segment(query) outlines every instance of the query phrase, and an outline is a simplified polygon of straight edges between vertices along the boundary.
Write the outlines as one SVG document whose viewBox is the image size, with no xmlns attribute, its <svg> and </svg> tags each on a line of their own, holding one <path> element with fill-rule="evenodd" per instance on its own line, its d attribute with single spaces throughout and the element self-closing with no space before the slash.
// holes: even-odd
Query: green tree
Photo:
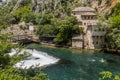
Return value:
<svg viewBox="0 0 120 80">
<path fill-rule="evenodd" d="M 26 20 L 27 18 L 25 17 L 29 15 L 27 14 L 30 14 L 30 5 L 26 5 L 28 6 L 21 7 L 16 10 L 12 13 L 15 18 L 17 22 Z"/>
<path fill-rule="evenodd" d="M 120 41 L 120 15 L 119 11 L 120 13 L 119 7 L 120 9 L 120 3 L 117 3 L 113 9 L 112 8 L 112 13 L 110 18 L 109 19 L 109 23 L 107 23 L 111 25 L 109 26 L 108 24 L 108 27 L 106 29 L 107 32 L 105 37 L 105 41 L 104 48 L 107 48 L 107 50 L 112 49 L 116 50 L 120 50 L 120 43 L 119 45 Z"/>
<path fill-rule="evenodd" d="M 52 16 L 53 18 L 52 14 L 46 13 L 44 14 L 36 14 L 36 20 L 35 20 L 37 24 L 43 25 L 46 24 L 50 24 L 51 22 Z"/>
<path fill-rule="evenodd" d="M 40 36 L 55 36 L 54 31 L 55 33 L 55 27 L 49 24 L 45 24 L 47 25 L 41 25 L 37 27 L 36 34 Z"/>
<path fill-rule="evenodd" d="M 109 15 L 115 16 L 120 14 L 120 2 L 118 2 L 112 9 L 111 14 Z"/>
<path fill-rule="evenodd" d="M 71 46 L 71 41 L 73 34 L 77 32 L 78 29 L 79 31 L 77 24 L 76 26 L 77 22 L 77 19 L 74 17 L 65 17 L 65 19 L 58 22 L 56 26 L 57 26 L 58 30 L 59 30 L 57 35 L 55 39 L 53 40 L 57 43 L 55 44 L 67 45 L 69 42 Z"/>
<path fill-rule="evenodd" d="M 10 56 L 7 54 L 10 50 L 12 46 L 12 44 L 4 41 L 0 41 L 0 67 L 2 67 L 2 68 L 6 66 L 7 65 L 11 65 L 9 64 L 10 62 Z"/>
<path fill-rule="evenodd" d="M 21 20 L 27 23 L 32 22 L 34 24 L 36 24 L 36 19 L 37 17 L 35 13 L 31 12 L 30 12 L 26 14 L 23 14 L 22 19 Z"/>
<path fill-rule="evenodd" d="M 117 28 L 120 29 L 120 14 L 119 14 L 115 16 L 110 18 L 110 22 L 111 22 L 113 28 Z"/>
</svg>

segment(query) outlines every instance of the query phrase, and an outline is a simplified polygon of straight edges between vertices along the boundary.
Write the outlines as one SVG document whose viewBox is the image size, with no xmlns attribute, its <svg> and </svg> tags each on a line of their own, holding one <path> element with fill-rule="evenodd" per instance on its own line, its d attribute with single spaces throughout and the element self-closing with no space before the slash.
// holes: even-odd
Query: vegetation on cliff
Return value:
<svg viewBox="0 0 120 80">
<path fill-rule="evenodd" d="M 80 32 L 77 25 L 77 19 L 70 14 L 72 14 L 71 11 L 74 7 L 78 5 L 77 0 L 48 0 L 28 0 L 30 1 L 24 0 L 10 0 L 12 1 L 4 2 L 0 8 L 1 8 L 0 13 L 0 29 L 5 28 L 8 26 L 10 26 L 12 24 L 16 24 L 22 21 L 26 22 L 27 23 L 31 22 L 38 27 L 36 27 L 36 34 L 39 36 L 55 36 L 54 42 L 57 44 L 61 44 L 70 45 L 71 43 L 71 39 L 73 34 L 80 33 Z M 120 14 L 119 15 L 120 10 L 119 9 L 120 3 L 117 3 L 116 6 L 113 7 L 110 14 L 109 14 L 105 16 L 105 20 L 108 19 L 109 19 L 109 22 L 107 28 L 107 33 L 105 38 L 106 44 L 105 42 L 104 48 L 115 49 L 119 49 L 119 24 L 120 18 L 119 20 Z M 105 0 L 105 3 L 104 0 L 99 0 L 99 4 L 102 5 L 104 1 L 105 5 L 106 4 L 112 3 L 114 1 Z M 107 40 L 111 39 L 110 40 L 110 41 Z M 72 19 L 74 20 L 71 20 Z M 113 32 L 110 32 L 111 31 Z"/>
<path fill-rule="evenodd" d="M 17 1 L 19 0 L 11 0 L 11 2 L 4 2 L 0 7 L 0 30 L 4 29 L 7 27 L 11 26 L 11 24 L 16 24 L 23 21 L 27 23 L 31 22 L 35 25 L 38 26 L 36 31 L 37 35 L 42 36 L 56 36 L 55 41 L 58 44 L 62 44 L 60 43 L 67 45 L 71 40 L 73 34 L 77 32 L 78 28 L 77 23 L 77 21 L 75 17 L 71 16 L 71 7 L 69 7 L 73 4 L 68 4 L 73 2 L 73 0 L 67 0 L 69 1 L 63 0 L 59 0 L 57 4 L 49 3 L 50 6 L 43 5 L 44 9 L 42 9 L 37 12 L 37 9 L 34 11 L 37 5 L 32 4 L 32 0 L 28 1 L 29 0 L 21 0 L 22 2 Z M 27 70 L 26 71 L 14 68 L 13 69 L 13 65 L 19 61 L 25 55 L 19 55 L 21 56 L 16 55 L 14 56 L 10 56 L 7 54 L 14 46 L 10 43 L 5 40 L 6 39 L 2 40 L 1 38 L 0 43 L 0 79 L 3 80 L 24 80 L 47 80 L 47 76 L 41 72 L 41 69 L 37 69 L 35 70 L 31 69 Z M 55 7 L 55 4 L 57 9 L 58 10 L 54 10 L 53 7 Z M 50 10 L 51 12 L 51 13 L 49 12 Z M 32 72 L 35 71 L 35 73 Z M 67 34 L 66 32 L 67 30 Z M 44 3 L 44 0 L 43 1 Z"/>
<path fill-rule="evenodd" d="M 73 7 L 82 5 L 77 3 L 76 4 L 76 0 L 10 0 L 10 2 L 5 2 L 1 5 L 0 6 L 0 30 L 10 26 L 12 24 L 16 24 L 23 21 L 27 23 L 32 22 L 35 26 L 36 24 L 36 34 L 39 36 L 55 36 L 54 41 L 56 44 L 61 45 L 59 44 L 66 45 L 71 45 L 71 40 L 73 35 L 81 33 L 83 31 L 80 31 L 78 26 L 77 19 L 71 15 L 71 11 Z M 12 57 L 7 54 L 10 50 L 10 49 L 14 47 L 11 43 L 7 42 L 5 42 L 5 38 L 4 40 L 0 40 L 0 79 L 3 80 L 27 80 L 47 80 L 47 76 L 45 74 L 41 73 L 41 70 L 34 70 L 35 72 L 33 75 L 32 70 L 34 69 L 24 71 L 17 69 L 16 69 L 12 67 L 15 63 L 21 59 L 21 56 L 14 56 Z M 109 20 L 108 24 L 109 24 L 106 29 L 107 33 L 105 37 L 105 43 L 103 47 L 109 49 L 107 50 L 111 49 L 120 50 L 120 3 L 117 3 L 116 6 L 113 7 L 110 14 L 108 15 L 106 15 Z M 110 5 L 110 0 L 106 0 L 106 4 Z M 103 2 L 100 0 L 99 0 L 99 5 Z M 104 72 L 100 74 L 107 75 Z M 102 80 L 106 77 L 99 79 Z M 118 77 L 117 75 L 115 78 Z M 31 72 L 30 73 L 30 74 L 27 73 Z"/>
<path fill-rule="evenodd" d="M 77 19 L 71 15 L 71 11 L 74 6 L 75 0 L 55 0 L 55 2 L 51 1 L 53 0 L 47 1 L 47 0 L 45 1 L 43 0 L 35 2 L 32 2 L 32 0 L 28 1 L 21 0 L 20 2 L 16 1 L 12 0 L 14 1 L 8 3 L 8 4 L 4 4 L 2 5 L 6 5 L 10 4 L 9 5 L 9 7 L 7 6 L 6 7 L 1 9 L 0 13 L 1 21 L 0 19 L 1 27 L 1 28 L 5 28 L 11 24 L 16 24 L 22 21 L 26 22 L 27 23 L 31 22 L 35 25 L 37 26 L 36 33 L 39 36 L 55 36 L 54 42 L 57 44 L 71 45 L 71 41 L 73 33 L 74 34 L 79 33 L 79 30 L 77 24 Z M 16 3 L 18 2 L 19 4 Z M 40 8 L 37 8 L 38 7 Z M 3 13 L 5 14 L 2 14 Z"/>
<path fill-rule="evenodd" d="M 120 3 L 117 3 L 115 7 L 113 7 L 109 20 L 110 27 L 109 25 L 107 28 L 107 33 L 105 37 L 105 46 L 104 47 L 108 49 L 111 49 L 120 50 Z"/>
</svg>

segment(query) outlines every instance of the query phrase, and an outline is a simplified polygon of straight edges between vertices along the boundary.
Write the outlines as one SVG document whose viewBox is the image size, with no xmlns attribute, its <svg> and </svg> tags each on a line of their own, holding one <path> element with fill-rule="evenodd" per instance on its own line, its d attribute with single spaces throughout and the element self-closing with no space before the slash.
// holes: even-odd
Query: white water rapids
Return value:
<svg viewBox="0 0 120 80">
<path fill-rule="evenodd" d="M 31 50 L 33 49 L 25 49 L 23 50 L 22 50 L 18 53 L 20 54 L 24 54 L 22 53 L 27 52 L 31 54 L 32 55 L 26 58 L 26 59 L 21 61 L 14 65 L 14 67 L 24 69 L 29 69 L 31 67 L 33 68 L 37 67 L 46 66 L 57 63 L 59 60 L 59 59 L 49 55 L 47 53 L 35 50 L 36 49 Z M 15 54 L 16 54 L 17 50 L 18 49 L 12 49 L 10 53 L 8 54 L 11 56 Z"/>
</svg>

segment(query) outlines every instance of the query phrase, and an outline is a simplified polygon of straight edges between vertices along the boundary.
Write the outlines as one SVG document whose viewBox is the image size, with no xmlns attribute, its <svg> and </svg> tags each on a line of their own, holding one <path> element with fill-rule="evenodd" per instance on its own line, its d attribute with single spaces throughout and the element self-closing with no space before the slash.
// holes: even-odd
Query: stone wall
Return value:
<svg viewBox="0 0 120 80">
<path fill-rule="evenodd" d="M 84 43 L 83 39 L 83 35 L 77 35 L 79 36 L 74 36 L 72 39 L 72 48 L 81 48 L 82 50 L 83 46 L 83 42 Z"/>
</svg>

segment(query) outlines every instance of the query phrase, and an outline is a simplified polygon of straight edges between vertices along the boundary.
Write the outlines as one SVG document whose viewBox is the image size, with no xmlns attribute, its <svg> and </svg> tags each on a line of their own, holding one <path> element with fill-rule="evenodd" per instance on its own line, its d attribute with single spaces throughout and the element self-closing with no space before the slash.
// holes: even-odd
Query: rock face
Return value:
<svg viewBox="0 0 120 80">
<path fill-rule="evenodd" d="M 16 4 L 13 9 L 14 10 L 15 10 L 19 7 L 23 0 L 17 0 Z"/>
<path fill-rule="evenodd" d="M 6 6 L 5 4 L 2 8 L 10 7 L 8 6 L 14 3 L 13 12 L 15 10 L 22 5 L 24 4 L 22 3 L 29 3 L 30 2 L 32 4 L 31 11 L 33 11 L 37 13 L 42 11 L 43 12 L 46 10 L 50 12 L 53 10 L 58 9 L 58 6 L 62 6 L 60 1 L 62 0 L 28 0 L 30 1 L 26 0 L 7 0 L 6 2 Z M 105 13 L 105 12 L 110 10 L 117 2 L 120 2 L 120 0 L 74 0 L 80 3 L 85 3 L 86 5 L 86 3 L 90 5 L 92 7 L 99 11 L 99 13 Z M 72 3 L 70 3 L 70 2 L 65 5 L 70 6 L 74 4 Z"/>
<path fill-rule="evenodd" d="M 61 0 L 28 0 L 30 1 L 26 0 L 7 0 L 5 6 L 4 4 L 3 9 L 10 6 L 11 4 L 14 5 L 13 10 L 14 11 L 15 10 L 21 6 L 23 6 L 27 4 L 32 4 L 31 11 L 33 11 L 37 13 L 39 12 L 43 12 L 46 11 L 51 12 L 53 10 L 59 9 L 62 5 L 63 7 L 63 5 Z M 71 0 L 71 2 L 68 1 L 65 5 L 67 6 L 71 6 L 73 4 Z"/>
<path fill-rule="evenodd" d="M 32 0 L 32 6 L 31 10 L 37 13 L 40 12 L 45 12 L 43 11 L 52 12 L 54 9 L 54 11 L 58 11 L 57 10 L 61 12 L 62 13 L 63 12 L 64 14 L 64 10 L 62 10 L 63 5 L 73 7 L 71 6 L 75 3 L 72 1 L 66 1 L 68 2 L 64 4 L 62 0 Z"/>
<path fill-rule="evenodd" d="M 114 7 L 117 2 L 120 2 L 120 0 L 79 0 L 80 3 L 87 3 L 91 5 L 91 7 L 95 8 L 99 11 L 98 12 L 103 14 L 107 12 L 113 7 Z"/>
<path fill-rule="evenodd" d="M 58 5 L 60 0 L 32 0 L 32 6 L 31 10 L 35 12 L 39 12 L 47 10 L 47 11 L 51 11 L 57 8 L 57 4 Z"/>
</svg>

